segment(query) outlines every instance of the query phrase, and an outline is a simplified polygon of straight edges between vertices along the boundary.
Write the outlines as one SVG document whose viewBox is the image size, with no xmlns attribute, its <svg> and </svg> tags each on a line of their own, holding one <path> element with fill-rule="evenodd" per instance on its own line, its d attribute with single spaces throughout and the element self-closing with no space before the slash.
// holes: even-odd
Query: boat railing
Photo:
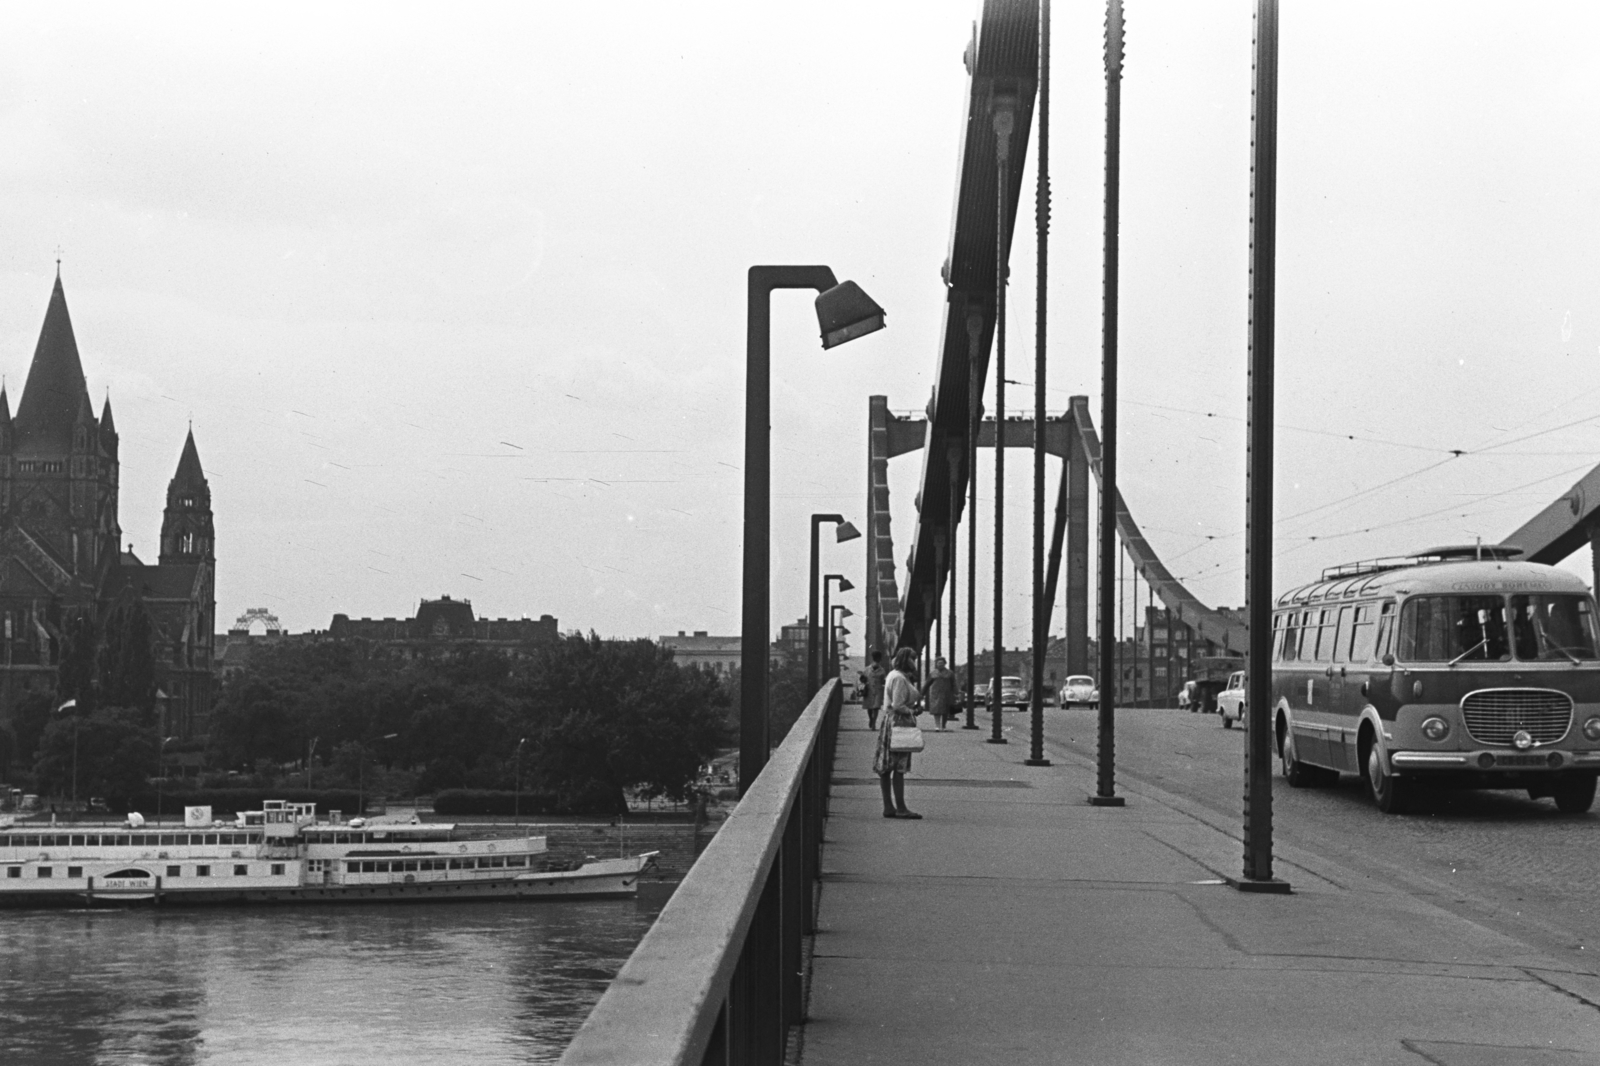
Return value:
<svg viewBox="0 0 1600 1066">
<path fill-rule="evenodd" d="M 815 931 L 815 893 L 842 694 L 840 683 L 833 679 L 819 690 L 680 885 L 559 1060 L 566 1066 L 694 1066 L 712 1063 L 782 1063 L 791 1028 L 803 1021 L 803 938 Z"/>
</svg>

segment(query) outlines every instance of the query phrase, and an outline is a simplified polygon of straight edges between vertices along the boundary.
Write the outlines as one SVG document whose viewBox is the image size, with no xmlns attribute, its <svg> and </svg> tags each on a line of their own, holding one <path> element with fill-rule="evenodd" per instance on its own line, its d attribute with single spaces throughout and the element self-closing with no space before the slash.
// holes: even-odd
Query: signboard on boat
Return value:
<svg viewBox="0 0 1600 1066">
<path fill-rule="evenodd" d="M 184 823 L 186 827 L 209 827 L 213 821 L 212 807 L 209 805 L 185 806 L 185 819 Z"/>
</svg>

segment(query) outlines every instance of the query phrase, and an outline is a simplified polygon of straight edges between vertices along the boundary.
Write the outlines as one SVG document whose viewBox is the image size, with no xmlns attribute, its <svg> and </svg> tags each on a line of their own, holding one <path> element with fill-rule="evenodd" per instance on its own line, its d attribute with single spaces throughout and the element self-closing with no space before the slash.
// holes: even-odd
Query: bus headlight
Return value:
<svg viewBox="0 0 1600 1066">
<path fill-rule="evenodd" d="M 1585 737 L 1592 741 L 1600 741 L 1600 716 L 1592 716 L 1585 721 L 1582 728 L 1582 731 Z"/>
<path fill-rule="evenodd" d="M 1433 716 L 1424 720 L 1421 724 L 1421 731 L 1426 738 L 1433 741 L 1439 741 L 1444 739 L 1449 735 L 1450 727 L 1448 722 L 1441 717 Z"/>
</svg>

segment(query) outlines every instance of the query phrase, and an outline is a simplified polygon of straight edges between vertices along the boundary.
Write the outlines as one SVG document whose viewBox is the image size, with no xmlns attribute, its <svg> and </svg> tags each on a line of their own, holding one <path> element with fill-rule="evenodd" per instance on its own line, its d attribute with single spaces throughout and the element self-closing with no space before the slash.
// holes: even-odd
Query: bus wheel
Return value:
<svg viewBox="0 0 1600 1066">
<path fill-rule="evenodd" d="M 1552 794 L 1558 808 L 1562 813 L 1575 814 L 1584 813 L 1590 810 L 1596 795 L 1596 775 L 1584 775 L 1565 778 L 1553 790 Z"/>
<path fill-rule="evenodd" d="M 1377 744 L 1372 742 L 1368 750 L 1365 773 L 1369 793 L 1378 809 L 1387 814 L 1403 813 L 1405 805 L 1407 785 L 1384 770 L 1381 753 Z"/>
<path fill-rule="evenodd" d="M 1281 774 L 1291 787 L 1298 788 L 1314 787 L 1315 781 L 1314 768 L 1298 760 L 1291 728 L 1286 729 L 1280 746 Z"/>
</svg>

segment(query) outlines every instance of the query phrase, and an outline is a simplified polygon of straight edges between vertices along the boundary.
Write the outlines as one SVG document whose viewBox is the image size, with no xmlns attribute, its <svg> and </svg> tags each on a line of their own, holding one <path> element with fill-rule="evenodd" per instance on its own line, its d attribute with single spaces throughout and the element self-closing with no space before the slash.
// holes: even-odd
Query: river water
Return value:
<svg viewBox="0 0 1600 1066">
<path fill-rule="evenodd" d="M 493 902 L 100 911 L 0 911 L 0 1065 L 13 1066 L 180 1064 L 243 1066 L 397 1066 L 462 1063 L 478 1066 L 554 1062 L 665 902 L 700 844 L 679 832 L 662 859 L 667 881 L 643 882 L 636 901 Z"/>
</svg>

